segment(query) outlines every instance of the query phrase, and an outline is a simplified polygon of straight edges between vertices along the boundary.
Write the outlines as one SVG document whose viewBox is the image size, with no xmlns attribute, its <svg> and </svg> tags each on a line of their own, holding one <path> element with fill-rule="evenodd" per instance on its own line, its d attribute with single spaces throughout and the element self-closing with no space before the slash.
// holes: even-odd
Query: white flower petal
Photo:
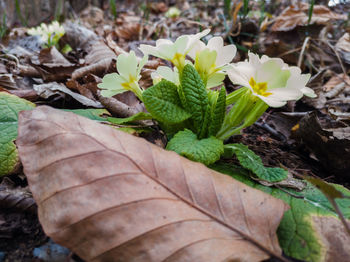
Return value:
<svg viewBox="0 0 350 262">
<path fill-rule="evenodd" d="M 132 50 L 129 54 L 120 54 L 117 59 L 117 69 L 120 75 L 127 79 L 129 79 L 129 76 L 133 76 L 136 80 L 137 76 L 137 68 L 138 62 L 135 54 Z"/>
<path fill-rule="evenodd" d="M 224 73 L 217 72 L 219 73 L 215 73 L 211 75 L 207 81 L 207 88 L 210 88 L 218 86 L 222 84 L 224 79 L 225 79 L 226 74 Z"/>
<path fill-rule="evenodd" d="M 284 106 L 287 102 L 286 101 L 282 101 L 274 99 L 268 96 L 268 97 L 263 96 L 259 95 L 257 95 L 258 97 L 271 107 L 277 108 L 280 107 Z"/>
<path fill-rule="evenodd" d="M 122 90 L 125 90 L 122 86 L 121 84 L 126 80 L 120 76 L 120 75 L 116 73 L 112 73 L 104 76 L 101 83 L 97 85 L 100 89 L 104 89 L 101 92 L 102 95 L 107 97 L 115 95 L 115 94 L 123 92 Z"/>
<path fill-rule="evenodd" d="M 267 89 L 270 90 L 277 88 L 286 87 L 286 85 L 289 79 L 291 74 L 289 70 L 285 69 L 282 69 L 282 68 L 277 60 L 272 60 L 272 59 L 263 63 L 258 69 L 256 75 L 255 81 L 259 83 L 264 82 L 268 82 Z"/>
<path fill-rule="evenodd" d="M 139 48 L 144 55 L 150 55 L 157 56 L 158 51 L 156 47 L 154 46 L 142 44 L 139 47 Z"/>
<path fill-rule="evenodd" d="M 185 35 L 178 37 L 173 45 L 174 45 L 175 49 L 176 49 L 176 53 L 182 54 L 186 54 L 189 50 L 188 49 L 189 40 L 190 40 L 188 35 Z"/>
<path fill-rule="evenodd" d="M 165 66 L 161 66 L 159 67 L 158 67 L 156 72 L 163 78 L 167 80 L 172 82 L 177 85 L 179 84 L 179 75 L 175 67 L 175 71 L 174 71 L 170 68 Z"/>
<path fill-rule="evenodd" d="M 189 53 L 188 51 L 188 55 L 193 59 L 195 59 L 196 55 L 196 53 L 202 51 L 206 47 L 204 43 L 200 40 L 197 40 L 193 45 L 192 49 L 190 49 Z"/>
<path fill-rule="evenodd" d="M 300 99 L 303 95 L 303 94 L 299 89 L 289 88 L 277 88 L 270 91 L 272 94 L 268 96 L 269 98 L 278 100 L 276 99 L 283 101 L 296 100 Z"/>
<path fill-rule="evenodd" d="M 219 49 L 218 52 L 216 60 L 216 65 L 219 67 L 227 64 L 231 62 L 236 55 L 237 49 L 235 45 L 226 45 L 228 46 L 224 46 Z"/>
<path fill-rule="evenodd" d="M 101 93 L 102 96 L 107 97 L 111 97 L 118 94 L 123 93 L 127 91 L 127 90 L 122 88 L 120 89 L 106 90 L 102 90 Z"/>
<path fill-rule="evenodd" d="M 156 46 L 158 46 L 164 44 L 173 44 L 173 42 L 171 40 L 167 39 L 158 39 L 156 42 Z"/>
<path fill-rule="evenodd" d="M 260 59 L 258 55 L 253 53 L 249 51 L 248 54 L 249 62 L 253 67 L 257 69 L 261 64 Z"/>
<path fill-rule="evenodd" d="M 313 90 L 310 88 L 305 86 L 305 87 L 302 88 L 301 91 L 304 95 L 310 97 L 310 98 L 314 98 L 317 97 L 317 96 L 314 91 L 315 90 Z"/>
<path fill-rule="evenodd" d="M 224 44 L 223 39 L 222 37 L 213 37 L 208 41 L 207 48 L 209 48 L 211 50 L 216 50 L 223 47 Z"/>
<path fill-rule="evenodd" d="M 140 79 L 138 78 L 141 78 L 140 74 L 142 69 L 147 62 L 148 60 L 148 55 L 144 55 L 142 59 L 140 61 L 138 65 L 136 74 L 138 77 L 137 81 L 138 80 Z"/>
<path fill-rule="evenodd" d="M 163 59 L 168 60 L 172 60 L 175 55 L 177 52 L 176 46 L 173 44 L 161 44 L 157 49 L 158 54 L 156 56 Z"/>
<path fill-rule="evenodd" d="M 230 69 L 227 72 L 230 79 L 234 84 L 241 85 L 246 87 L 250 87 L 249 82 L 251 77 L 254 77 L 255 73 L 255 70 L 250 63 L 246 62 L 240 62 L 235 66 L 234 66 Z"/>
</svg>

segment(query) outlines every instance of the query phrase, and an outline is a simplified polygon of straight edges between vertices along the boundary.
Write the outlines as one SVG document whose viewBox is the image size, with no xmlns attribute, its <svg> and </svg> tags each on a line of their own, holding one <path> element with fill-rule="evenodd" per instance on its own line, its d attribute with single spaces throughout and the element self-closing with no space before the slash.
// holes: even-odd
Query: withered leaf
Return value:
<svg viewBox="0 0 350 262">
<path fill-rule="evenodd" d="M 56 242 L 69 248 L 86 261 L 261 261 L 272 255 L 280 257 L 281 252 L 276 235 L 276 230 L 285 211 L 288 207 L 284 202 L 262 192 L 251 188 L 227 176 L 212 170 L 199 163 L 192 162 L 172 152 L 166 151 L 144 140 L 94 122 L 71 113 L 63 112 L 44 106 L 31 111 L 20 112 L 18 144 L 20 156 L 29 185 L 38 206 L 38 215 L 45 232 Z"/>
<path fill-rule="evenodd" d="M 12 209 L 20 211 L 26 211 L 34 213 L 36 212 L 36 206 L 35 202 L 30 193 L 27 187 L 24 188 L 20 187 L 15 187 L 14 183 L 9 179 L 5 177 L 1 183 L 0 184 L 0 207 L 1 209 L 5 208 Z"/>
<path fill-rule="evenodd" d="M 349 150 L 350 146 L 350 134 L 349 136 L 350 128 L 348 127 L 340 127 L 332 129 L 327 129 L 323 126 L 321 124 L 315 112 L 311 112 L 302 118 L 299 123 L 299 127 L 296 131 L 296 136 L 302 139 L 302 141 L 315 155 L 320 161 L 324 168 L 340 176 L 348 176 L 350 169 L 350 162 L 349 164 L 350 154 Z"/>
<path fill-rule="evenodd" d="M 289 31 L 293 29 L 298 26 L 303 26 L 307 25 L 309 20 L 308 16 L 309 4 L 300 2 L 297 3 L 297 4 L 287 7 L 276 19 L 274 24 L 271 29 L 273 31 Z M 331 11 L 330 9 L 325 6 L 321 5 L 314 5 L 313 9 L 313 13 L 311 19 L 310 24 L 318 24 L 325 25 L 331 20 L 336 20 L 340 19 L 347 20 L 347 15 L 341 15 Z"/>
</svg>

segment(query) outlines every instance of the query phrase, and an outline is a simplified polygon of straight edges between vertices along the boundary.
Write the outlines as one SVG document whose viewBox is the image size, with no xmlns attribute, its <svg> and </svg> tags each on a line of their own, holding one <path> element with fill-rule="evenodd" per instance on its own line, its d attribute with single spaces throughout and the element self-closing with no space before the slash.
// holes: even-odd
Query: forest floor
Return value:
<svg viewBox="0 0 350 262">
<path fill-rule="evenodd" d="M 309 4 L 299 2 L 298 6 L 289 6 L 289 1 L 270 1 L 275 4 L 261 4 L 266 1 L 251 1 L 248 7 L 235 3 L 229 13 L 224 12 L 224 1 L 204 1 L 185 1 L 177 6 L 181 12 L 180 16 L 170 17 L 165 15 L 171 4 L 151 2 L 146 5 L 133 1 L 119 5 L 114 19 L 112 8 L 105 6 L 90 6 L 79 13 L 74 13 L 74 22 L 79 21 L 79 28 L 66 17 L 59 17 L 66 30 L 66 34 L 59 42 L 60 48 L 68 44 L 73 50 L 63 55 L 56 50 L 43 48 L 38 38 L 27 34 L 27 28 L 18 24 L 5 29 L 0 46 L 0 91 L 10 93 L 39 105 L 49 105 L 56 108 L 73 109 L 84 109 L 100 103 L 115 116 L 112 101 L 102 101 L 97 94 L 97 86 L 104 74 L 115 71 L 115 58 L 125 51 L 134 50 L 137 55 L 142 55 L 136 47 L 141 43 L 153 44 L 158 37 L 175 39 L 182 34 L 192 34 L 211 27 L 211 35 L 223 36 L 227 44 L 234 43 L 239 49 L 234 61 L 243 61 L 247 56 L 247 51 L 282 58 L 287 64 L 300 66 L 303 72 L 312 74 L 309 86 L 318 94 L 316 99 L 304 98 L 297 102 L 290 102 L 282 108 L 268 110 L 258 122 L 230 140 L 244 144 L 261 157 L 265 166 L 286 168 L 292 172 L 319 177 L 325 181 L 340 184 L 350 189 L 350 151 L 350 80 L 349 76 L 350 64 L 350 2 L 329 6 L 314 6 L 312 16 L 309 15 L 310 8 Z M 44 233 L 38 220 L 35 204 L 27 190 L 27 182 L 21 167 L 11 174 L 0 178 L 0 261 L 54 261 L 33 256 L 34 249 L 48 243 L 49 239 Z M 141 81 L 150 87 L 152 82 L 150 75 L 158 65 L 166 62 L 154 58 L 143 71 Z M 138 109 L 142 106 L 133 95 L 127 94 L 115 97 L 130 107 Z M 152 135 L 136 134 L 164 146 L 165 137 L 156 128 Z M 63 250 L 56 253 L 56 261 L 82 261 L 75 255 Z M 45 96 L 32 87 L 51 83 Z M 227 90 L 231 92 L 237 88 L 225 80 Z M 63 84 L 68 90 L 55 90 L 54 85 Z M 69 90 L 86 98 L 82 100 L 69 94 Z M 229 163 L 238 163 L 237 159 L 225 159 Z M 20 196 L 9 193 L 21 191 Z"/>
</svg>

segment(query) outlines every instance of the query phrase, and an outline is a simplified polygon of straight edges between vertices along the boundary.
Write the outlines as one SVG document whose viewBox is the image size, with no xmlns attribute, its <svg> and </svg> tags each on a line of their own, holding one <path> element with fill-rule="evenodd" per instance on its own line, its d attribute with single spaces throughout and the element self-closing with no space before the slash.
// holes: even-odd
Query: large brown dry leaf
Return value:
<svg viewBox="0 0 350 262">
<path fill-rule="evenodd" d="M 274 24 L 271 29 L 273 31 L 289 31 L 293 29 L 297 26 L 304 26 L 308 24 L 308 18 L 309 4 L 300 2 L 298 4 L 287 7 L 276 19 Z M 348 16 L 338 14 L 333 12 L 325 6 L 321 5 L 314 5 L 313 12 L 310 24 L 319 24 L 323 25 L 327 24 L 331 20 L 338 19 L 342 19 L 346 20 Z"/>
<path fill-rule="evenodd" d="M 345 33 L 338 41 L 336 45 L 336 48 L 340 53 L 344 60 L 347 64 L 350 64 L 350 35 L 349 33 Z"/>
<path fill-rule="evenodd" d="M 262 192 L 251 188 L 227 176 L 214 171 L 199 163 L 192 162 L 172 152 L 166 151 L 141 139 L 94 122 L 71 113 L 63 112 L 44 106 L 31 111 L 20 112 L 18 144 L 20 156 L 32 193 L 38 205 L 39 218 L 45 231 L 54 241 L 71 249 L 84 259 L 90 261 L 260 261 L 268 257 L 267 253 L 279 256 L 281 252 L 275 232 L 287 207 L 285 203 Z"/>
<path fill-rule="evenodd" d="M 317 158 L 324 167 L 324 168 L 337 175 L 347 177 L 350 171 L 350 150 L 349 152 L 350 144 L 350 127 L 343 127 L 328 129 L 322 126 L 315 112 L 312 112 L 301 119 L 299 123 L 299 127 L 296 131 L 296 134 L 309 149 Z"/>
</svg>

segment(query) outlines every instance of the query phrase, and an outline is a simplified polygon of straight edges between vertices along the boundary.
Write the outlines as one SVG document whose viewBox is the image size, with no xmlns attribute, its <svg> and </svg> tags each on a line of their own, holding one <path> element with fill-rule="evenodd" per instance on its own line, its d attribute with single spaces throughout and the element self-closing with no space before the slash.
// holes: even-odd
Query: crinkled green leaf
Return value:
<svg viewBox="0 0 350 262">
<path fill-rule="evenodd" d="M 288 172 L 281 168 L 275 168 L 265 167 L 262 162 L 261 158 L 257 155 L 245 145 L 238 143 L 233 144 L 229 144 L 225 145 L 225 154 L 230 155 L 235 154 L 241 165 L 245 168 L 253 172 L 259 179 L 264 180 L 270 182 L 277 182 L 287 178 Z"/>
<path fill-rule="evenodd" d="M 224 87 L 220 90 L 216 103 L 213 106 L 212 113 L 211 122 L 209 127 L 208 136 L 215 136 L 219 130 L 220 130 L 225 116 L 226 108 L 226 91 Z"/>
<path fill-rule="evenodd" d="M 210 118 L 210 110 L 207 92 L 203 82 L 200 76 L 196 70 L 192 65 L 188 64 L 184 67 L 182 75 L 180 80 L 182 89 L 186 100 L 187 111 L 191 112 L 192 116 L 191 118 L 194 124 L 195 133 L 199 135 L 200 138 L 206 136 L 208 125 Z"/>
<path fill-rule="evenodd" d="M 18 153 L 14 141 L 17 136 L 17 125 L 18 115 L 19 111 L 25 110 L 29 110 L 35 107 L 35 104 L 28 101 L 15 96 L 4 92 L 0 92 L 0 176 L 8 174 L 13 172 L 18 162 Z"/>
<path fill-rule="evenodd" d="M 111 114 L 105 109 L 72 109 L 74 110 L 68 109 L 64 109 L 62 110 L 72 112 L 81 116 L 83 116 L 92 120 L 101 121 L 106 121 L 106 117 L 103 117 L 103 115 L 107 116 Z"/>
<path fill-rule="evenodd" d="M 208 165 L 213 163 L 220 159 L 221 154 L 224 152 L 223 143 L 222 141 L 214 137 L 198 140 L 197 135 L 191 131 L 186 129 L 177 133 L 169 142 L 166 149 L 174 151 L 181 155 L 186 157 L 191 160 L 203 163 L 203 164 Z"/>
<path fill-rule="evenodd" d="M 182 108 L 180 99 L 177 90 L 177 86 L 171 82 L 163 79 L 162 81 L 155 85 L 149 88 L 143 92 L 143 101 L 145 105 L 147 110 L 151 113 L 154 118 L 162 122 L 170 124 L 174 124 L 179 123 L 189 118 L 191 114 L 187 112 Z"/>
<path fill-rule="evenodd" d="M 264 186 L 250 179 L 241 168 L 226 164 L 220 163 L 216 163 L 210 167 L 222 173 L 227 174 L 244 183 L 250 186 L 263 191 L 283 200 L 290 205 L 291 208 L 285 214 L 278 229 L 278 234 L 279 242 L 285 254 L 294 258 L 304 261 L 318 262 L 323 261 L 346 261 L 350 256 L 350 251 L 348 243 L 349 236 L 347 236 L 342 224 L 331 204 L 318 188 L 308 182 L 304 190 L 300 191 L 286 188 L 282 190 L 277 188 Z M 350 219 L 350 191 L 340 185 L 330 184 L 348 198 L 336 199 L 336 202 L 345 218 Z M 324 231 L 319 229 L 324 227 Z M 333 221 L 333 224 L 329 223 Z"/>
<path fill-rule="evenodd" d="M 107 121 L 113 124 L 117 124 L 119 125 L 123 124 L 132 123 L 136 121 L 144 120 L 148 120 L 153 119 L 152 115 L 148 113 L 143 112 L 139 112 L 131 116 L 126 118 L 121 118 L 109 117 L 108 116 Z"/>
</svg>

